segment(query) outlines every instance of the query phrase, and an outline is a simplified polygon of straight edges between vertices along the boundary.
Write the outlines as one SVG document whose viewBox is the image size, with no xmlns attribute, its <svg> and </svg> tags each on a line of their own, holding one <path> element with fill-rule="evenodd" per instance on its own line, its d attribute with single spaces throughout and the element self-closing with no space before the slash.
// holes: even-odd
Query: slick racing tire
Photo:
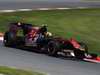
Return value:
<svg viewBox="0 0 100 75">
<path fill-rule="evenodd" d="M 85 57 L 85 52 L 78 49 L 74 50 L 74 52 L 75 58 L 80 59 L 86 58 Z"/>
<path fill-rule="evenodd" d="M 3 40 L 4 46 L 8 46 L 8 47 L 12 45 L 13 43 L 12 38 L 13 40 L 13 36 L 11 35 L 14 35 L 10 32 L 5 32 L 4 37 L 4 42 Z"/>
<path fill-rule="evenodd" d="M 50 41 L 48 44 L 47 50 L 48 54 L 48 55 L 53 56 L 57 56 L 57 54 L 59 50 L 59 43 L 55 41 Z"/>
</svg>

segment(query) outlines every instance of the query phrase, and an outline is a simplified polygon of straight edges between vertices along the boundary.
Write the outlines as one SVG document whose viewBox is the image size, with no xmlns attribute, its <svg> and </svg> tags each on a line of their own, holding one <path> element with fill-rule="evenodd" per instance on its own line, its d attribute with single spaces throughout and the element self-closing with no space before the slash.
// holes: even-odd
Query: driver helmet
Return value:
<svg viewBox="0 0 100 75">
<path fill-rule="evenodd" d="M 47 32 L 46 35 L 46 36 L 51 37 L 52 35 L 52 33 L 51 32 Z"/>
<path fill-rule="evenodd" d="M 43 34 L 47 32 L 47 25 L 43 24 L 40 28 L 40 32 L 43 33 Z"/>
<path fill-rule="evenodd" d="M 20 22 L 18 22 L 17 25 L 20 26 L 23 24 Z"/>
</svg>

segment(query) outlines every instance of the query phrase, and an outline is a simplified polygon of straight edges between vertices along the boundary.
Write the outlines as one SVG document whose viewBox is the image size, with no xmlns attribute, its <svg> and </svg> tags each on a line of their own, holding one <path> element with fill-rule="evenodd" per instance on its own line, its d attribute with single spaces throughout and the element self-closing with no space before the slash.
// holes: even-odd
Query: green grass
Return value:
<svg viewBox="0 0 100 75">
<path fill-rule="evenodd" d="M 37 72 L 35 72 L 27 71 L 19 69 L 15 69 L 7 67 L 1 66 L 0 67 L 0 74 L 9 75 L 45 75 Z"/>
<path fill-rule="evenodd" d="M 6 31 L 8 27 L 7 27 L 9 22 L 16 21 L 20 21 L 28 23 L 31 23 L 36 25 L 47 24 L 48 26 L 49 31 L 51 31 L 54 35 L 59 36 L 63 36 L 64 38 L 68 38 L 68 39 L 72 37 L 73 37 L 80 41 L 85 41 L 83 42 L 87 43 L 88 47 L 89 47 L 89 51 L 95 52 L 99 54 L 100 54 L 100 9 L 73 9 L 69 10 L 56 10 L 40 11 L 36 11 L 24 12 L 8 13 L 0 13 L 0 30 L 1 32 L 5 32 Z"/>
</svg>

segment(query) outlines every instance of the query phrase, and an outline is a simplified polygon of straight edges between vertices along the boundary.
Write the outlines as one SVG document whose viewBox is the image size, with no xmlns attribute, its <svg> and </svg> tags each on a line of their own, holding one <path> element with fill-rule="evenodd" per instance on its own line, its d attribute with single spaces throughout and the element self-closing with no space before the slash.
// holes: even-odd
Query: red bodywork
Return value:
<svg viewBox="0 0 100 75">
<path fill-rule="evenodd" d="M 39 27 L 33 27 L 30 31 L 26 36 L 27 36 L 27 38 L 31 39 L 32 37 L 32 40 L 35 36 L 36 38 L 36 36 L 39 32 Z"/>
<path fill-rule="evenodd" d="M 78 43 L 76 39 L 72 38 L 68 41 L 77 49 L 80 48 L 80 44 Z"/>
<path fill-rule="evenodd" d="M 75 38 L 72 38 L 68 40 L 69 39 L 60 38 L 62 37 L 56 37 L 58 38 L 54 38 L 58 41 L 60 42 L 58 43 L 65 45 L 66 46 L 70 44 L 75 48 L 78 49 L 80 48 L 80 44 L 78 42 Z"/>
</svg>

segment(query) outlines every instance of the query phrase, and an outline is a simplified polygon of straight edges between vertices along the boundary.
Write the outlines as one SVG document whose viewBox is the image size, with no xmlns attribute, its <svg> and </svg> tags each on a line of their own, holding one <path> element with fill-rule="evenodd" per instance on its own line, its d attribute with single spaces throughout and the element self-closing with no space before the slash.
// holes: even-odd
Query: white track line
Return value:
<svg viewBox="0 0 100 75">
<path fill-rule="evenodd" d="M 38 9 L 34 9 L 37 10 L 53 10 L 55 8 L 36 8 Z"/>
<path fill-rule="evenodd" d="M 79 9 L 87 9 L 89 7 L 76 7 Z"/>
<path fill-rule="evenodd" d="M 34 9 L 16 9 L 16 11 L 32 11 Z"/>
<path fill-rule="evenodd" d="M 78 7 L 76 8 L 41 8 L 29 9 L 22 9 L 10 10 L 0 10 L 0 13 L 7 12 L 13 12 L 26 11 L 39 10 L 63 10 L 76 9 L 85 9 L 89 7 Z"/>
<path fill-rule="evenodd" d="M 56 8 L 54 9 L 63 10 L 70 9 L 72 8 Z"/>
<path fill-rule="evenodd" d="M 0 12 L 16 12 L 16 10 L 0 10 Z"/>
</svg>

